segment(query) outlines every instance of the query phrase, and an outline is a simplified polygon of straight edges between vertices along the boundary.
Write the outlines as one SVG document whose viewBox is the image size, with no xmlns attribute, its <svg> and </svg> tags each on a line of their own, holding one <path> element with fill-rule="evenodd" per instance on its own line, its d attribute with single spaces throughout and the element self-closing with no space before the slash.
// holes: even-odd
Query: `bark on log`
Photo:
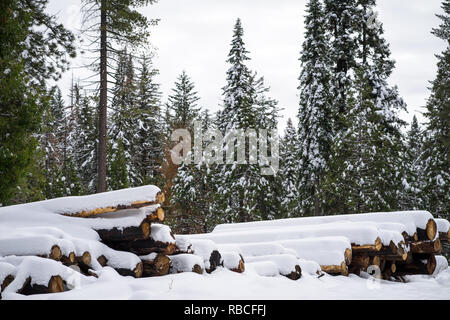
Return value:
<svg viewBox="0 0 450 320">
<path fill-rule="evenodd" d="M 116 212 L 120 210 L 132 209 L 136 209 L 157 204 L 161 204 L 165 201 L 165 197 L 162 192 L 158 192 L 156 196 L 155 201 L 150 201 L 144 200 L 140 201 L 136 201 L 130 204 L 125 205 L 109 206 L 101 208 L 96 208 L 92 210 L 86 211 L 76 212 L 78 213 L 64 214 L 67 216 L 77 217 L 81 217 L 85 218 L 93 216 L 104 213 L 112 212 Z"/>
<path fill-rule="evenodd" d="M 151 232 L 150 223 L 143 221 L 139 227 L 127 227 L 122 229 L 114 228 L 108 230 L 104 229 L 96 230 L 103 242 L 124 241 L 144 240 L 149 238 Z"/>
<path fill-rule="evenodd" d="M 166 255 L 162 254 L 157 254 L 155 258 L 152 260 L 148 260 L 144 259 L 142 260 L 143 266 L 143 277 L 146 277 L 161 276 L 169 274 L 171 265 L 171 261 L 170 260 Z"/>
<path fill-rule="evenodd" d="M 443 242 L 449 242 L 450 240 L 450 230 L 447 232 L 439 232 L 439 237 L 442 243 Z"/>
<path fill-rule="evenodd" d="M 413 262 L 408 264 L 399 264 L 397 270 L 397 274 L 400 275 L 423 274 L 428 275 L 432 275 L 435 270 L 436 266 L 436 260 L 434 255 L 429 255 L 428 259 L 419 259 L 415 257 Z"/>
<path fill-rule="evenodd" d="M 172 255 L 176 248 L 176 244 L 157 241 L 153 240 L 151 237 L 145 240 L 127 241 L 105 242 L 108 246 L 116 250 L 123 251 L 128 251 L 133 253 L 139 256 L 147 255 L 153 253 L 161 253 L 167 255 Z"/>
<path fill-rule="evenodd" d="M 423 254 L 437 254 L 441 253 L 442 248 L 440 239 L 438 238 L 434 241 L 430 240 L 415 242 L 410 244 L 410 250 L 412 253 Z"/>
<path fill-rule="evenodd" d="M 425 229 L 422 229 L 418 228 L 417 230 L 418 240 L 434 240 L 437 234 L 437 225 L 434 219 L 429 219 L 429 220 L 426 225 Z"/>
<path fill-rule="evenodd" d="M 143 274 L 143 263 L 141 262 L 139 262 L 134 269 L 118 268 L 114 268 L 120 275 L 125 276 L 131 276 L 135 278 L 141 278 Z"/>
<path fill-rule="evenodd" d="M 25 295 L 41 294 L 56 293 L 64 292 L 65 290 L 63 281 L 61 277 L 57 275 L 51 277 L 47 285 L 41 285 L 35 284 L 31 285 L 31 278 L 28 278 L 25 285 L 24 286 L 18 293 Z"/>
<path fill-rule="evenodd" d="M 382 248 L 383 246 L 380 238 L 377 238 L 374 244 L 364 245 L 358 245 L 352 244 L 352 249 L 353 255 L 357 254 L 374 253 L 379 252 Z"/>
<path fill-rule="evenodd" d="M 324 266 L 326 265 L 321 266 L 322 271 L 329 274 L 334 275 L 341 275 L 348 276 L 349 272 L 347 265 L 345 261 L 344 261 L 339 265 L 334 265 Z"/>
</svg>

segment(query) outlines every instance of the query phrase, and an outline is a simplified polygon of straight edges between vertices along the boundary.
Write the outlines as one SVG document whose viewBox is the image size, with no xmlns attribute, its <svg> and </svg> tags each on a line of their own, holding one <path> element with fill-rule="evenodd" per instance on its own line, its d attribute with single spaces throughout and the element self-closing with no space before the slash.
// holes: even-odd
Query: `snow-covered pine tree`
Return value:
<svg viewBox="0 0 450 320">
<path fill-rule="evenodd" d="M 45 160 L 44 164 L 45 170 L 44 174 L 46 182 L 45 193 L 45 197 L 48 199 L 65 196 L 66 187 L 63 178 L 64 174 L 63 170 L 66 150 L 66 131 L 67 127 L 66 120 L 65 105 L 59 87 L 54 86 L 49 93 L 50 97 L 49 106 L 44 112 L 43 117 L 42 132 L 40 141 L 40 145 L 45 155 Z"/>
<path fill-rule="evenodd" d="M 344 113 L 348 111 L 347 98 L 353 82 L 351 69 L 355 66 L 356 45 L 355 34 L 355 25 L 358 25 L 357 18 L 357 5 L 356 0 L 342 0 L 338 1 L 332 0 L 324 0 L 324 7 L 326 27 L 328 29 L 330 45 L 328 55 L 332 63 L 331 67 L 330 92 L 333 97 L 333 106 L 332 110 L 333 124 L 333 131 L 337 132 L 343 130 Z"/>
<path fill-rule="evenodd" d="M 378 211 L 398 209 L 400 205 L 398 200 L 401 196 L 403 175 L 402 168 L 402 136 L 400 130 L 404 123 L 397 115 L 398 111 L 405 109 L 405 104 L 399 95 L 396 87 L 390 87 L 387 81 L 394 68 L 394 61 L 390 60 L 390 53 L 389 46 L 383 37 L 383 28 L 381 24 L 373 23 L 368 23 L 374 14 L 375 0 L 358 0 L 358 14 L 353 17 L 358 47 L 355 56 L 355 65 L 352 70 L 355 78 L 352 97 L 348 96 L 347 103 L 349 110 L 345 115 L 345 119 L 342 123 L 347 129 L 336 133 L 333 148 L 333 163 L 330 171 L 333 176 L 331 186 L 332 196 L 326 196 L 331 200 L 330 207 L 335 213 Z"/>
<path fill-rule="evenodd" d="M 215 187 L 213 173 L 215 165 L 208 163 L 203 156 L 199 163 L 189 163 L 184 162 L 178 169 L 178 173 L 174 180 L 171 202 L 175 207 L 177 213 L 175 223 L 177 233 L 203 233 L 210 232 L 215 225 L 221 221 L 212 214 L 212 209 L 215 192 Z M 208 109 L 205 109 L 201 114 L 202 126 L 201 131 L 204 133 L 212 128 L 211 120 Z M 207 143 L 203 140 L 203 151 Z M 192 153 L 187 156 L 192 156 Z"/>
<path fill-rule="evenodd" d="M 183 128 L 189 129 L 192 127 L 193 121 L 199 117 L 200 109 L 197 105 L 199 99 L 198 94 L 195 90 L 195 85 L 185 71 L 183 70 L 175 83 L 175 88 L 172 89 L 173 93 L 169 97 L 168 105 L 172 121 L 171 126 L 172 129 Z"/>
<path fill-rule="evenodd" d="M 419 126 L 416 116 L 414 116 L 409 130 L 406 134 L 406 138 L 404 156 L 404 169 L 403 188 L 404 188 L 401 199 L 401 210 L 413 210 L 424 209 L 423 195 L 422 193 L 424 182 L 424 168 L 422 160 L 423 160 L 423 133 Z"/>
<path fill-rule="evenodd" d="M 281 204 L 282 215 L 285 218 L 302 216 L 302 209 L 300 203 L 299 183 L 298 160 L 298 155 L 299 141 L 297 132 L 292 122 L 291 118 L 289 118 L 287 124 L 284 134 L 280 144 L 280 164 L 279 179 L 282 187 L 279 196 Z"/>
<path fill-rule="evenodd" d="M 111 106 L 113 112 L 110 118 L 110 132 L 108 177 L 107 176 L 108 190 L 114 190 L 120 188 L 125 188 L 134 184 L 137 175 L 132 166 L 132 154 L 133 140 L 136 134 L 137 129 L 136 122 L 136 80 L 135 78 L 132 57 L 125 50 L 119 56 L 115 77 L 115 86 L 113 90 L 113 94 Z"/>
<path fill-rule="evenodd" d="M 439 27 L 432 30 L 433 35 L 447 42 L 447 48 L 439 55 L 437 55 L 438 60 L 437 67 L 438 71 L 435 80 L 431 82 L 431 95 L 427 102 L 427 111 L 425 115 L 428 121 L 426 125 L 426 136 L 424 146 L 425 181 L 424 191 L 426 195 L 426 208 L 434 214 L 449 219 L 450 215 L 450 174 L 449 170 L 450 166 L 450 59 L 450 0 L 443 0 L 442 7 L 444 14 L 437 15 L 442 22 Z"/>
<path fill-rule="evenodd" d="M 151 59 L 144 55 L 141 60 L 138 79 L 137 98 L 137 123 L 138 129 L 133 140 L 132 148 L 133 166 L 136 172 L 136 180 L 133 185 L 137 186 L 140 185 L 152 184 L 161 185 L 162 183 L 160 174 L 163 157 L 163 145 L 164 131 L 160 104 L 161 94 L 158 83 L 156 83 L 155 78 L 159 72 L 153 67 Z"/>
<path fill-rule="evenodd" d="M 271 129 L 269 128 L 257 128 L 262 123 L 267 123 L 271 119 L 266 119 L 265 114 L 261 112 L 264 108 L 260 106 L 270 102 L 266 97 L 262 101 L 260 94 L 266 91 L 262 82 L 255 77 L 245 63 L 249 58 L 243 39 L 243 31 L 241 20 L 238 18 L 234 28 L 230 51 L 227 62 L 231 65 L 227 72 L 227 83 L 223 90 L 223 107 L 219 114 L 218 121 L 218 128 L 224 135 L 224 147 L 229 139 L 233 129 L 247 130 L 252 129 Z M 269 189 L 269 179 L 261 175 L 261 167 L 257 163 L 237 164 L 236 152 L 234 152 L 235 157 L 231 163 L 218 166 L 215 176 L 218 183 L 214 211 L 225 216 L 224 220 L 228 222 L 240 222 L 271 218 L 276 213 L 264 206 L 274 200 L 275 196 Z M 250 149 L 246 147 L 245 158 L 249 162 Z M 235 151 L 239 148 L 237 140 L 231 145 Z M 250 138 L 246 137 L 247 144 Z M 258 93 L 257 86 L 260 89 Z"/>
<path fill-rule="evenodd" d="M 307 15 L 305 19 L 305 41 L 303 42 L 300 60 L 302 67 L 300 78 L 300 105 L 298 113 L 299 124 L 298 141 L 298 164 L 291 161 L 291 165 L 295 165 L 299 174 L 298 186 L 301 198 L 301 205 L 297 209 L 301 208 L 301 215 L 322 215 L 324 211 L 324 205 L 325 201 L 323 187 L 326 173 L 328 169 L 328 163 L 333 132 L 333 120 L 332 115 L 333 107 L 336 108 L 335 113 L 341 111 L 340 101 L 332 99 L 330 93 L 331 66 L 329 41 L 330 37 L 326 29 L 326 23 L 324 10 L 320 0 L 310 0 L 307 5 Z M 334 88 L 335 92 L 341 83 L 347 83 L 346 72 L 347 67 L 342 67 L 335 76 L 338 85 Z M 339 62 L 339 57 L 333 57 Z M 343 57 L 344 62 L 348 57 Z M 331 101 L 335 101 L 334 106 Z"/>
</svg>

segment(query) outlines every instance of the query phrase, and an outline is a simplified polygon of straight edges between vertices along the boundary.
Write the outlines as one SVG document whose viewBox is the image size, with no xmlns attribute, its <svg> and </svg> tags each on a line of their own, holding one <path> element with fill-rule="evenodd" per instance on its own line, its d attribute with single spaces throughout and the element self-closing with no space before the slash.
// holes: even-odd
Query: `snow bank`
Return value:
<svg viewBox="0 0 450 320">
<path fill-rule="evenodd" d="M 397 223 L 405 226 L 405 231 L 411 236 L 415 233 L 417 228 L 425 229 L 428 220 L 434 217 L 427 211 L 400 211 L 398 212 L 383 212 L 359 214 L 340 215 L 330 216 L 310 217 L 283 219 L 267 221 L 262 221 L 234 224 L 224 224 L 216 226 L 213 233 L 228 232 L 238 230 L 246 230 L 271 227 L 315 225 L 339 222 L 364 222 L 369 221 L 382 224 L 389 223 Z"/>
</svg>

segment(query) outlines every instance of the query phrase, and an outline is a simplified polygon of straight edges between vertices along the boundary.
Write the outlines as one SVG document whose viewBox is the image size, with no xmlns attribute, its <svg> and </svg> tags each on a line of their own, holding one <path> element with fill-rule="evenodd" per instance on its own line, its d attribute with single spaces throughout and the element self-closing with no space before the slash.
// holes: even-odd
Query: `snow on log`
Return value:
<svg viewBox="0 0 450 320">
<path fill-rule="evenodd" d="M 102 229 L 96 230 L 102 240 L 106 242 L 111 241 L 123 241 L 144 240 L 149 238 L 151 229 L 150 223 L 143 221 L 140 226 L 136 227 L 117 228 L 117 227 L 108 230 L 106 229 Z"/>
<path fill-rule="evenodd" d="M 392 239 L 386 236 L 396 237 L 393 239 L 398 240 L 397 235 L 403 240 L 401 234 L 393 232 L 388 233 L 382 232 L 374 225 L 366 225 L 363 223 L 347 223 L 338 223 L 300 226 L 300 225 L 278 227 L 258 228 L 239 230 L 228 232 L 215 232 L 207 234 L 190 235 L 190 239 L 208 239 L 220 244 L 267 242 L 272 242 L 282 240 L 299 239 L 323 237 L 345 237 L 349 239 L 352 245 L 352 249 L 362 252 L 373 251 L 380 251 L 384 241 L 387 245 Z M 382 243 L 381 236 L 384 237 Z"/>
<path fill-rule="evenodd" d="M 170 273 L 195 272 L 193 273 L 203 274 L 204 269 L 204 265 L 203 258 L 199 256 L 191 254 L 179 254 L 174 256 L 168 256 L 171 262 L 171 266 Z"/>
<path fill-rule="evenodd" d="M 171 262 L 167 255 L 161 254 L 153 253 L 148 255 L 139 257 L 143 264 L 143 277 L 148 277 L 161 276 L 169 274 L 171 265 Z"/>
<path fill-rule="evenodd" d="M 114 212 L 120 210 L 134 208 L 139 208 L 145 206 L 161 203 L 163 196 L 160 189 L 154 185 L 145 186 L 114 191 L 84 196 L 76 196 L 60 198 L 1 208 L 0 211 L 4 211 L 19 210 L 31 212 L 47 212 L 82 217 L 87 217 L 107 212 Z"/>
<path fill-rule="evenodd" d="M 449 242 L 450 240 L 450 223 L 448 220 L 444 219 L 435 219 L 437 226 L 438 231 L 440 240 L 444 242 Z"/>
<path fill-rule="evenodd" d="M 217 246 L 213 241 L 209 240 L 195 239 L 190 240 L 193 254 L 197 255 L 203 258 L 206 271 L 210 273 L 217 269 L 217 267 L 223 264 L 222 258 Z"/>
<path fill-rule="evenodd" d="M 223 261 L 223 265 L 225 268 L 230 270 L 234 272 L 241 273 L 245 272 L 245 268 L 244 259 L 241 254 L 231 251 L 220 251 Z"/>
<path fill-rule="evenodd" d="M 348 266 L 351 262 L 352 258 L 351 242 L 345 237 L 319 237 L 317 238 L 311 238 L 287 240 L 277 241 L 278 244 L 285 248 L 292 249 L 295 251 L 297 258 L 315 261 L 321 265 L 340 265 L 342 261 L 345 261 Z"/>
<path fill-rule="evenodd" d="M 433 220 L 433 216 L 427 211 L 401 211 L 399 212 L 385 212 L 369 213 L 342 215 L 314 217 L 309 217 L 282 219 L 266 221 L 261 221 L 230 224 L 224 224 L 216 226 L 213 233 L 226 232 L 241 230 L 248 230 L 253 229 L 274 227 L 299 226 L 316 225 L 340 222 L 372 222 L 380 224 L 380 228 L 385 229 L 389 229 L 386 224 L 397 224 L 397 226 L 391 225 L 391 228 L 397 228 L 397 231 L 406 232 L 409 236 L 413 236 L 419 229 L 426 230 L 428 240 L 434 240 L 435 236 L 433 229 L 433 223 L 429 220 Z"/>
<path fill-rule="evenodd" d="M 436 263 L 436 267 L 432 275 L 434 276 L 438 274 L 443 271 L 447 270 L 448 268 L 448 262 L 447 258 L 441 255 L 437 255 L 436 257 L 435 255 Z"/>
<path fill-rule="evenodd" d="M 149 213 L 147 214 L 146 221 L 152 223 L 157 222 L 155 223 L 160 223 L 164 222 L 165 218 L 165 214 L 163 208 L 159 207 L 155 210 L 157 211 L 148 211 Z M 142 209 L 145 210 L 145 208 Z"/>
<path fill-rule="evenodd" d="M 174 253 L 172 254 L 180 254 L 184 253 L 193 254 L 192 245 L 188 237 L 178 236 L 180 235 L 175 235 L 176 243 L 176 249 Z"/>
<path fill-rule="evenodd" d="M 298 263 L 300 267 L 302 272 L 302 276 L 309 275 L 320 275 L 322 274 L 320 265 L 315 261 L 308 260 L 302 259 L 298 259 Z"/>
<path fill-rule="evenodd" d="M 53 293 L 65 291 L 68 285 L 75 287 L 84 284 L 92 283 L 93 279 L 84 276 L 75 270 L 67 267 L 58 262 L 43 258 L 31 256 L 27 257 L 8 256 L 0 259 L 0 263 L 6 263 L 12 265 L 16 268 L 14 275 L 14 279 L 4 288 L 3 293 L 18 293 L 26 295 L 32 294 Z"/>
<path fill-rule="evenodd" d="M 291 255 L 285 254 L 278 254 L 276 255 L 255 256 L 249 257 L 244 257 L 245 261 L 250 263 L 255 262 L 268 261 L 272 262 L 277 266 L 279 274 L 280 274 L 292 280 L 298 280 L 301 276 L 302 271 L 297 258 Z"/>
<path fill-rule="evenodd" d="M 256 262 L 246 263 L 246 268 L 248 273 L 251 274 L 256 274 L 260 276 L 267 277 L 274 277 L 279 275 L 279 271 L 277 266 L 274 262 L 270 261 L 260 261 Z"/>
</svg>

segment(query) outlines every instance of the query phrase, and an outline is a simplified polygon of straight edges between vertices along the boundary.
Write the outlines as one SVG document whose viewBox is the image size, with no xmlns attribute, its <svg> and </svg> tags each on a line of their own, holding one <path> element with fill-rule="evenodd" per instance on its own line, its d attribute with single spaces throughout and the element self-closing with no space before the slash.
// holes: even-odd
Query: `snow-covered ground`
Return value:
<svg viewBox="0 0 450 320">
<path fill-rule="evenodd" d="M 203 300 L 245 300 L 249 299 L 253 300 L 324 299 L 356 299 L 360 300 L 375 299 L 387 300 L 404 299 L 450 299 L 450 270 L 448 269 L 435 277 L 427 276 L 407 276 L 409 283 L 403 283 L 363 278 L 351 274 L 347 277 L 325 275 L 319 278 L 307 275 L 295 281 L 286 278 L 282 276 L 268 277 L 262 277 L 250 272 L 240 274 L 221 268 L 210 274 L 200 275 L 192 272 L 159 277 L 135 279 L 118 275 L 113 269 L 105 268 L 100 272 L 99 279 L 93 283 L 85 285 L 64 293 L 26 296 L 10 293 L 3 295 L 4 299 L 103 299 L 123 299 L 154 300 L 162 299 Z"/>
</svg>

